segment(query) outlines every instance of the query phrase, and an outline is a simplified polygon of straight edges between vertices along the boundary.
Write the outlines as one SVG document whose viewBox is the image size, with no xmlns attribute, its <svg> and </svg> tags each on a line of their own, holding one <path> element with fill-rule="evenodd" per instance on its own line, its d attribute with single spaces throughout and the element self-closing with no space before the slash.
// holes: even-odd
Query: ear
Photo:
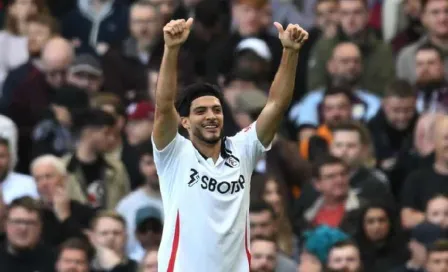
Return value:
<svg viewBox="0 0 448 272">
<path fill-rule="evenodd" d="M 188 117 L 181 117 L 181 124 L 184 129 L 189 130 L 190 128 L 190 122 Z"/>
</svg>

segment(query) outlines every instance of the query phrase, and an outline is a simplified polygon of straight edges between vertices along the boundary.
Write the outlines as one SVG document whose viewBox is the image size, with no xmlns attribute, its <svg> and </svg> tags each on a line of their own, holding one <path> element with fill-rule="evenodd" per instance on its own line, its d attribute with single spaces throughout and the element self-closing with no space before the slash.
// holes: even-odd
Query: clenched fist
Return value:
<svg viewBox="0 0 448 272">
<path fill-rule="evenodd" d="M 166 24 L 163 29 L 165 45 L 168 47 L 177 47 L 184 43 L 188 37 L 190 32 L 191 27 L 193 23 L 193 19 L 189 18 L 186 22 L 184 19 L 177 20 L 173 20 Z"/>
<path fill-rule="evenodd" d="M 278 22 L 274 22 L 274 24 L 277 29 L 279 33 L 279 38 L 284 48 L 299 51 L 302 46 L 304 43 L 308 38 L 308 32 L 306 31 L 297 24 L 289 24 L 285 30 L 282 25 Z"/>
</svg>

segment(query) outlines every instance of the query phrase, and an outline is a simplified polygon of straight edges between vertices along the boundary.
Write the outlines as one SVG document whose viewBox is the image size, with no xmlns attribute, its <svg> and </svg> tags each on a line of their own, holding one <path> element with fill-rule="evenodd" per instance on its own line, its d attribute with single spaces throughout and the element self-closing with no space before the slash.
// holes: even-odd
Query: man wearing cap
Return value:
<svg viewBox="0 0 448 272">
<path fill-rule="evenodd" d="M 232 8 L 237 24 L 235 31 L 224 41 L 211 48 L 208 53 L 209 55 L 206 62 L 207 79 L 214 82 L 218 81 L 221 76 L 225 76 L 230 73 L 234 59 L 234 55 L 237 50 L 238 45 L 244 38 L 255 37 L 264 41 L 269 48 L 272 58 L 269 80 L 272 80 L 275 72 L 280 62 L 282 48 L 276 37 L 269 34 L 263 22 L 265 5 L 269 5 L 269 0 L 237 0 L 232 2 Z"/>
<path fill-rule="evenodd" d="M 135 225 L 136 227 L 135 234 L 139 242 L 136 246 L 132 252 L 129 252 L 129 257 L 139 262 L 141 261 L 144 256 L 146 251 L 154 247 L 158 248 L 161 240 L 162 235 L 163 223 L 162 215 L 160 209 L 150 206 L 145 206 L 138 210 L 135 216 Z"/>
<path fill-rule="evenodd" d="M 101 90 L 103 82 L 103 71 L 100 63 L 94 56 L 87 54 L 80 54 L 75 60 L 68 70 L 67 79 L 68 83 L 80 88 L 88 90 L 89 95 L 96 94 Z"/>
<path fill-rule="evenodd" d="M 411 230 L 410 241 L 408 247 L 411 253 L 411 258 L 401 267 L 397 268 L 394 272 L 421 272 L 425 271 L 424 266 L 427 259 L 427 252 L 428 248 L 432 246 L 433 243 L 440 239 L 448 238 L 447 232 L 439 226 L 430 223 L 424 222 L 418 225 Z"/>
<path fill-rule="evenodd" d="M 132 104 L 127 108 L 127 123 L 125 128 L 126 134 L 128 141 L 131 146 L 135 146 L 150 140 L 151 135 L 153 127 L 154 113 L 154 106 L 149 102 L 144 101 Z"/>
</svg>

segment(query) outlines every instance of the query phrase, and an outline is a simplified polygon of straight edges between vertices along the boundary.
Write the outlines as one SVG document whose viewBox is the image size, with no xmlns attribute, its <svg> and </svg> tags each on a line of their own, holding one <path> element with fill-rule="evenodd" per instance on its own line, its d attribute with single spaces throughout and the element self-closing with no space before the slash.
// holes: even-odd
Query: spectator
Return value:
<svg viewBox="0 0 448 272">
<path fill-rule="evenodd" d="M 250 272 L 272 272 L 276 271 L 275 269 L 277 261 L 277 257 L 276 253 L 277 251 L 277 247 L 275 241 L 268 238 L 256 237 L 251 239 L 251 256 L 252 256 L 250 264 Z M 285 271 L 284 269 L 280 271 Z"/>
<path fill-rule="evenodd" d="M 31 134 L 35 126 L 41 119 L 45 111 L 51 102 L 51 97 L 54 90 L 64 85 L 66 71 L 73 58 L 73 50 L 70 44 L 65 40 L 61 38 L 52 38 L 44 47 L 41 58 L 42 62 L 42 69 L 36 67 L 38 66 L 31 65 L 26 68 L 26 78 L 15 88 L 11 90 L 12 96 L 12 100 L 8 107 L 8 114 L 17 125 L 19 129 L 19 153 L 20 161 L 18 167 L 18 171 L 26 173 L 29 171 L 29 163 L 31 158 L 29 150 L 32 150 Z"/>
<path fill-rule="evenodd" d="M 119 41 L 126 37 L 127 34 L 128 10 L 127 6 L 120 1 L 112 0 L 103 1 L 99 0 L 90 1 L 86 0 L 78 0 L 77 7 L 65 15 L 62 21 L 63 36 L 73 42 L 77 53 L 97 53 L 101 54 L 105 52 L 110 45 Z"/>
<path fill-rule="evenodd" d="M 38 123 L 34 129 L 32 136 L 33 143 L 32 147 L 33 158 L 46 154 L 52 154 L 58 156 L 62 156 L 74 150 L 75 144 L 75 139 L 71 132 L 73 121 L 79 111 L 83 110 L 89 107 L 89 99 L 85 90 L 69 86 L 65 86 L 56 90 L 54 94 L 46 117 Z"/>
<path fill-rule="evenodd" d="M 74 152 L 64 157 L 64 161 L 70 176 L 75 182 L 73 188 L 70 188 L 70 196 L 74 199 L 78 200 L 82 203 L 88 203 L 95 208 L 114 208 L 123 196 L 124 197 L 129 191 L 129 182 L 127 174 L 122 162 L 110 158 L 104 157 L 107 150 L 107 140 L 116 121 L 113 116 L 99 109 L 92 109 L 80 114 L 74 122 L 74 126 L 75 130 L 79 136 L 79 142 Z"/>
<path fill-rule="evenodd" d="M 49 40 L 59 34 L 58 22 L 53 17 L 43 14 L 33 16 L 28 19 L 27 44 L 27 51 L 29 56 L 23 64 L 14 69 L 10 70 L 5 80 L 2 90 L 0 103 L 1 111 L 6 113 L 6 108 L 11 102 L 14 88 L 15 89 L 19 86 L 26 77 L 29 72 L 29 69 L 36 68 L 40 71 L 42 69 L 40 61 L 41 57 L 41 52 Z"/>
<path fill-rule="evenodd" d="M 447 193 L 448 189 L 446 186 L 448 178 L 448 170 L 446 169 L 448 157 L 448 116 L 444 116 L 438 119 L 435 126 L 435 154 L 436 158 L 434 163 L 429 167 L 424 167 L 416 170 L 410 174 L 403 187 L 401 205 L 402 203 L 401 217 L 402 223 L 405 228 L 409 229 L 413 227 L 424 220 L 424 214 L 423 212 L 429 200 L 436 195 L 442 193 L 442 194 Z M 425 179 L 424 183 L 420 182 Z"/>
<path fill-rule="evenodd" d="M 252 188 L 252 197 L 257 201 L 264 201 L 270 205 L 274 210 L 274 225 L 277 230 L 276 238 L 279 249 L 283 251 L 286 255 L 292 257 L 298 251 L 294 245 L 297 244 L 295 237 L 293 236 L 291 222 L 290 224 L 289 208 L 287 205 L 287 201 L 289 197 L 286 190 L 286 184 L 284 180 L 280 180 L 278 175 L 268 174 L 264 176 L 254 176 L 252 177 L 255 182 Z"/>
<path fill-rule="evenodd" d="M 445 240 L 441 240 L 437 241 L 429 248 L 427 260 L 425 265 L 426 269 L 426 272 L 435 272 L 444 271 L 448 270 L 448 242 L 445 238 Z"/>
<path fill-rule="evenodd" d="M 295 227 L 296 233 L 300 233 L 311 227 L 326 225 L 333 227 L 340 227 L 352 234 L 358 224 L 360 210 L 366 204 L 365 200 L 359 197 L 355 190 L 349 188 L 349 169 L 342 160 L 332 156 L 327 156 L 316 162 L 313 171 L 313 184 L 315 188 L 321 195 L 306 205 L 298 205 L 296 210 Z M 301 198 L 306 194 L 302 193 Z"/>
<path fill-rule="evenodd" d="M 406 261 L 409 255 L 406 249 L 406 238 L 401 230 L 399 222 L 391 209 L 385 205 L 379 204 L 370 204 L 365 207 L 361 213 L 361 218 L 357 233 L 354 237 L 359 249 L 364 267 L 364 272 L 390 271 Z"/>
<path fill-rule="evenodd" d="M 50 155 L 44 155 L 35 159 L 31 165 L 31 171 L 36 182 L 38 191 L 41 198 L 43 208 L 42 213 L 42 219 L 43 223 L 42 236 L 43 241 L 48 245 L 57 246 L 67 239 L 74 237 L 84 238 L 83 231 L 88 228 L 91 220 L 95 216 L 95 211 L 88 206 L 80 203 L 74 200 L 70 200 L 67 188 L 71 187 L 73 180 L 69 180 L 67 174 L 64 163 L 57 157 Z"/>
<path fill-rule="evenodd" d="M 267 30 L 263 25 L 263 9 L 266 5 L 270 5 L 268 0 L 239 0 L 232 2 L 232 14 L 237 23 L 236 30 L 232 32 L 229 36 L 210 48 L 207 58 L 206 68 L 208 80 L 212 82 L 222 82 L 221 78 L 230 74 L 233 64 L 234 56 L 237 46 L 244 38 L 251 37 L 259 38 L 267 43 L 272 55 L 271 70 L 270 80 L 274 78 L 274 73 L 280 62 L 281 48 L 277 38 L 268 34 Z"/>
<path fill-rule="evenodd" d="M 46 271 L 50 272 L 54 271 L 54 265 L 56 257 L 53 251 L 41 242 L 42 221 L 40 204 L 38 202 L 28 197 L 22 197 L 14 200 L 8 207 L 6 218 L 6 241 L 1 245 L 0 254 L 0 271 L 15 271 L 19 272 L 32 271 Z"/>
<path fill-rule="evenodd" d="M 446 37 L 448 33 L 448 2 L 443 0 L 426 0 L 422 2 L 422 11 L 420 15 L 420 19 L 427 31 L 427 35 L 423 36 L 420 40 L 402 49 L 398 55 L 396 65 L 397 75 L 398 77 L 409 81 L 412 83 L 416 82 L 417 77 L 416 72 L 416 56 L 417 50 L 422 44 L 429 43 L 439 48 L 443 53 L 447 46 Z M 444 54 L 445 64 L 445 74 L 448 74 L 448 63 L 446 54 Z"/>
<path fill-rule="evenodd" d="M 140 208 L 135 215 L 135 227 L 136 225 L 135 235 L 137 238 L 138 244 L 136 248 L 135 246 L 130 254 L 130 258 L 139 262 L 143 260 L 146 251 L 152 248 L 158 248 L 160 244 L 162 235 L 163 225 L 163 221 L 161 212 L 159 208 L 148 206 Z"/>
<path fill-rule="evenodd" d="M 403 161 L 409 160 L 408 156 L 411 151 L 413 143 L 413 136 L 418 118 L 418 114 L 416 108 L 416 92 L 408 82 L 400 80 L 392 82 L 386 87 L 382 103 L 382 108 L 368 124 L 375 150 L 376 163 L 379 169 L 385 172 L 391 182 L 391 189 L 394 195 L 398 196 L 407 173 L 401 169 L 400 164 L 404 163 Z"/>
<path fill-rule="evenodd" d="M 126 237 L 126 224 L 124 219 L 119 215 L 113 212 L 107 212 L 107 211 L 97 215 L 92 222 L 91 231 L 91 241 L 97 251 L 97 256 L 93 260 L 91 266 L 92 269 L 99 272 L 108 271 L 117 266 L 121 267 L 125 271 L 135 271 L 137 268 L 137 263 L 127 258 L 125 253 Z M 110 254 L 100 254 L 107 252 Z M 109 258 L 103 258 L 109 255 Z"/>
<path fill-rule="evenodd" d="M 427 204 L 425 213 L 425 217 L 428 222 L 439 226 L 443 228 L 444 229 L 448 229 L 448 197 L 444 195 L 436 195 L 436 196 L 430 199 Z"/>
<path fill-rule="evenodd" d="M 370 93 L 366 90 L 364 85 L 360 84 L 362 68 L 361 59 L 362 58 L 360 49 L 355 44 L 346 42 L 334 46 L 332 56 L 328 58 L 326 69 L 327 69 L 329 79 L 328 81 L 330 88 L 334 86 L 352 91 L 354 97 L 353 118 L 359 120 L 369 120 L 375 115 L 380 107 L 380 98 Z M 323 99 L 325 91 L 322 87 L 326 85 L 324 81 L 319 83 L 318 89 L 312 91 L 308 94 L 298 103 L 293 106 L 289 114 L 289 118 L 294 122 L 297 127 L 306 125 L 315 126 L 319 124 L 320 105 Z M 385 90 L 382 88 L 381 93 Z"/>
<path fill-rule="evenodd" d="M 137 272 L 157 272 L 158 266 L 158 260 L 157 262 L 158 254 L 158 250 L 157 248 L 153 248 L 153 249 L 148 250 L 140 265 L 140 270 Z"/>
<path fill-rule="evenodd" d="M 75 271 L 78 272 L 89 272 L 89 264 L 92 258 L 90 249 L 87 243 L 82 240 L 75 238 L 71 238 L 64 242 L 60 247 L 58 259 L 56 263 L 56 272 L 71 272 Z"/>
<path fill-rule="evenodd" d="M 50 38 L 54 37 L 60 33 L 59 25 L 57 21 L 52 17 L 48 15 L 44 14 L 38 14 L 28 19 L 28 31 L 27 29 L 28 46 L 27 50 L 30 56 L 30 59 L 34 59 L 39 58 L 42 50 Z"/>
<path fill-rule="evenodd" d="M 448 82 L 445 77 L 443 64 L 444 60 L 441 51 L 434 46 L 429 44 L 424 44 L 417 49 L 415 58 L 416 60 L 416 85 L 419 90 L 418 105 L 417 103 L 418 109 L 422 112 L 435 112 L 448 113 Z"/>
<path fill-rule="evenodd" d="M 150 140 L 152 132 L 154 117 L 154 107 L 151 103 L 143 101 L 138 103 L 132 104 L 128 107 L 127 112 L 128 113 L 127 120 L 126 128 L 125 128 L 128 141 L 131 146 L 136 146 Z"/>
<path fill-rule="evenodd" d="M 11 166 L 13 162 L 12 157 L 13 150 L 11 150 L 10 142 L 4 138 L 0 138 L 0 179 L 1 191 L 3 196 L 3 200 L 6 205 L 10 204 L 13 200 L 21 197 L 28 196 L 35 198 L 39 198 L 36 186 L 33 179 L 30 176 L 17 173 L 13 171 Z"/>
<path fill-rule="evenodd" d="M 259 202 L 251 203 L 249 214 L 251 240 L 258 236 L 265 237 L 277 238 L 279 235 L 279 231 L 275 224 L 276 216 L 274 211 L 272 207 L 265 202 L 261 201 Z M 276 245 L 277 249 L 276 260 L 276 271 L 294 271 L 296 265 L 294 261 L 279 247 L 277 241 Z"/>
<path fill-rule="evenodd" d="M 118 204 L 116 208 L 117 212 L 125 218 L 128 232 L 128 238 L 127 251 L 130 256 L 134 256 L 136 251 L 140 251 L 141 247 L 139 245 L 135 235 L 137 230 L 136 221 L 136 214 L 138 210 L 144 207 L 150 206 L 158 209 L 160 213 L 163 211 L 163 206 L 160 193 L 159 182 L 153 159 L 152 146 L 149 142 L 140 146 L 139 147 L 139 168 L 145 179 L 143 186 L 134 191 L 122 199 Z M 139 256 L 138 260 L 140 260 L 142 256 Z"/>
<path fill-rule="evenodd" d="M 104 76 L 105 80 L 104 85 L 105 89 L 116 94 L 127 101 L 133 101 L 138 97 L 138 93 L 146 93 L 147 85 L 147 66 L 154 62 L 159 63 L 163 52 L 163 44 L 161 39 L 162 19 L 159 10 L 149 1 L 138 1 L 131 5 L 129 13 L 129 22 L 126 23 L 130 30 L 130 36 L 122 40 L 117 44 L 112 45 L 103 58 Z"/>
<path fill-rule="evenodd" d="M 321 266 L 327 264 L 329 251 L 336 244 L 340 242 L 346 241 L 350 238 L 347 234 L 336 228 L 332 228 L 325 225 L 316 228 L 312 230 L 305 232 L 304 237 L 303 249 L 301 252 L 300 260 L 305 260 L 309 263 L 315 263 L 319 262 Z M 309 272 L 306 270 L 302 272 Z M 322 270 L 317 270 L 320 272 Z"/>
<path fill-rule="evenodd" d="M 8 140 L 9 144 L 10 154 L 11 159 L 10 168 L 13 169 L 16 167 L 18 159 L 17 151 L 18 149 L 18 129 L 14 122 L 9 118 L 3 115 L 0 115 L 0 134 L 3 138 Z"/>
<path fill-rule="evenodd" d="M 439 226 L 428 223 L 422 223 L 413 228 L 411 232 L 410 239 L 408 246 L 411 253 L 411 258 L 402 266 L 397 268 L 394 272 L 429 272 L 423 268 L 427 262 L 428 258 L 428 251 L 434 243 L 440 239 L 446 239 L 446 234 Z"/>
<path fill-rule="evenodd" d="M 363 267 L 360 256 L 360 252 L 358 247 L 353 243 L 349 241 L 343 241 L 345 242 L 340 242 L 333 245 L 329 252 L 328 257 L 327 267 L 336 271 L 353 272 L 360 272 L 364 271 L 362 267 Z"/>
<path fill-rule="evenodd" d="M 349 41 L 357 44 L 361 49 L 363 68 L 361 77 L 359 81 L 359 87 L 381 95 L 383 93 L 385 85 L 392 79 L 394 75 L 392 50 L 390 46 L 379 39 L 374 31 L 368 27 L 368 12 L 367 1 L 361 0 L 354 1 L 350 0 L 339 0 L 340 20 L 340 26 L 338 31 L 333 38 L 321 37 L 316 44 L 309 60 L 308 85 L 308 89 L 313 90 L 326 84 L 325 73 L 327 62 L 330 58 L 334 48 L 341 42 Z"/>
<path fill-rule="evenodd" d="M 297 137 L 299 141 L 299 150 L 301 157 L 311 162 L 320 155 L 328 153 L 328 148 L 332 141 L 331 127 L 339 125 L 337 124 L 351 120 L 353 110 L 352 110 L 354 101 L 351 93 L 345 89 L 336 87 L 332 87 L 325 91 L 322 103 L 319 107 L 321 109 L 322 117 L 321 125 L 317 127 L 310 125 L 303 125 L 298 128 Z"/>
<path fill-rule="evenodd" d="M 387 179 L 380 173 L 366 167 L 369 156 L 370 145 L 369 134 L 365 128 L 356 123 L 348 122 L 334 127 L 332 131 L 332 141 L 330 147 L 330 153 L 344 161 L 345 165 L 348 167 L 346 175 L 349 177 L 351 189 L 355 191 L 358 196 L 369 201 L 382 201 L 393 209 L 395 201 L 388 187 Z M 318 199 L 319 193 L 314 189 L 312 185 L 308 183 L 304 187 L 297 203 L 298 207 L 303 206 L 308 207 Z"/>
<path fill-rule="evenodd" d="M 32 16 L 38 14 L 48 14 L 46 3 L 42 0 L 13 0 L 7 8 L 7 13 L 5 21 L 6 25 L 4 30 L 0 31 L 0 43 L 2 46 L 0 57 L 0 91 L 4 81 L 9 71 L 20 66 L 27 61 L 29 56 L 27 48 L 28 41 L 27 41 L 26 36 L 29 25 L 28 19 Z"/>
<path fill-rule="evenodd" d="M 87 90 L 89 95 L 91 96 L 101 91 L 103 83 L 103 70 L 100 63 L 94 56 L 86 54 L 82 54 L 77 56 L 75 60 L 68 70 L 67 81 L 68 83 L 83 89 Z"/>
</svg>

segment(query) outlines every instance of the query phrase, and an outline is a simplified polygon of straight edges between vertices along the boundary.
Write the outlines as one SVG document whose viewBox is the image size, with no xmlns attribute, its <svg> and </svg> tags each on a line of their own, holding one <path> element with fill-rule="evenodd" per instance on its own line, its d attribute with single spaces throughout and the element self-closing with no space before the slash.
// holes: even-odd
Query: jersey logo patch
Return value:
<svg viewBox="0 0 448 272">
<path fill-rule="evenodd" d="M 234 168 L 238 167 L 240 164 L 240 163 L 239 159 L 232 155 L 231 155 L 226 159 L 225 164 L 225 165 L 229 167 Z"/>
<path fill-rule="evenodd" d="M 198 174 L 198 171 L 192 168 L 192 169 L 189 170 L 192 172 L 190 176 L 190 181 L 188 182 L 188 186 L 191 187 L 198 182 L 200 178 Z"/>
</svg>

